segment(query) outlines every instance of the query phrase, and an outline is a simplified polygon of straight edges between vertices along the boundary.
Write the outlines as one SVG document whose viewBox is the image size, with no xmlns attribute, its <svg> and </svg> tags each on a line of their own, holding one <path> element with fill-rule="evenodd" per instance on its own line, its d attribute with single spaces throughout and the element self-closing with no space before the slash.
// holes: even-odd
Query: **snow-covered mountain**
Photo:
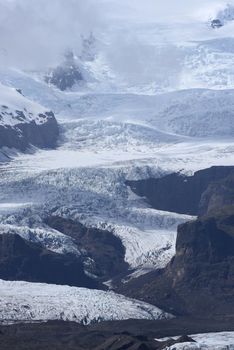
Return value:
<svg viewBox="0 0 234 350">
<path fill-rule="evenodd" d="M 57 122 L 54 116 L 53 112 L 47 111 L 45 108 L 23 96 L 21 90 L 8 87 L 1 84 L 0 87 L 0 98 L 1 102 L 0 111 L 0 152 L 2 156 L 9 154 L 6 149 L 14 149 L 20 151 L 24 151 L 31 146 L 35 146 L 41 148 L 48 148 L 55 147 L 59 132 Z"/>
</svg>

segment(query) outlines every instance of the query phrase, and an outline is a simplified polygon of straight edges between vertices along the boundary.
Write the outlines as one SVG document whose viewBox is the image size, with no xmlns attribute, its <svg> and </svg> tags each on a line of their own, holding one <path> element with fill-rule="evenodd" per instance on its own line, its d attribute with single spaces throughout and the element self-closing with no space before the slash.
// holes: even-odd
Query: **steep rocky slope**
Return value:
<svg viewBox="0 0 234 350">
<path fill-rule="evenodd" d="M 199 220 L 179 226 L 176 250 L 176 255 L 164 270 L 155 271 L 130 282 L 126 284 L 120 289 L 122 293 L 152 303 L 165 308 L 176 314 L 180 314 L 199 315 L 200 317 L 221 316 L 225 317 L 234 315 L 234 296 L 233 292 L 234 288 L 234 253 L 233 216 L 234 211 L 230 214 L 226 213 L 221 216 L 203 218 Z"/>
<path fill-rule="evenodd" d="M 112 234 L 111 232 L 93 228 L 88 228 L 81 224 L 81 223 L 59 217 L 52 216 L 46 219 L 46 223 L 53 228 L 72 238 L 77 245 L 79 247 L 86 251 L 86 253 L 93 263 L 86 267 L 89 272 L 94 274 L 100 278 L 106 280 L 114 277 L 119 274 L 127 271 L 129 266 L 125 261 L 125 249 L 120 239 Z"/>
<path fill-rule="evenodd" d="M 173 174 L 158 180 L 149 180 L 157 183 L 162 183 L 163 187 L 153 187 L 166 193 L 165 188 L 169 189 L 169 196 L 173 196 L 171 184 L 175 185 L 175 180 L 180 186 L 173 186 L 178 205 L 174 197 L 173 205 L 177 211 L 181 201 L 185 203 L 184 211 L 193 208 L 200 213 L 199 219 L 183 224 L 179 226 L 176 245 L 176 254 L 165 269 L 155 271 L 131 281 L 120 288 L 121 292 L 154 304 L 154 303 L 175 314 L 190 315 L 202 317 L 231 317 L 234 313 L 234 269 L 234 216 L 233 167 L 214 167 L 197 173 L 192 177 L 183 177 L 177 174 Z M 156 202 L 162 198 L 154 193 L 155 197 L 151 195 L 152 200 Z M 167 196 L 165 205 L 171 204 Z M 143 183 L 148 191 L 147 180 Z M 194 193 L 196 205 L 194 207 Z"/>
<path fill-rule="evenodd" d="M 202 194 L 199 206 L 199 215 L 203 215 L 203 214 L 215 212 L 216 210 L 227 206 L 234 205 L 234 174 L 232 173 L 224 179 L 217 181 L 211 183 L 203 194 Z"/>
<path fill-rule="evenodd" d="M 51 283 L 63 285 L 71 285 L 80 287 L 95 288 L 104 288 L 101 284 L 86 275 L 81 257 L 69 255 L 57 254 L 43 248 L 38 244 L 32 243 L 23 239 L 20 236 L 12 234 L 2 234 L 0 237 L 0 278 L 5 280 L 18 281 L 22 280 L 32 282 L 38 282 Z"/>
<path fill-rule="evenodd" d="M 174 173 L 156 179 L 150 178 L 145 180 L 131 181 L 127 181 L 126 184 L 129 185 L 133 192 L 140 196 L 144 196 L 153 208 L 161 210 L 193 215 L 197 215 L 205 210 L 203 206 L 208 205 L 205 201 L 207 202 L 211 192 L 213 197 L 215 193 L 214 187 L 223 195 L 225 183 L 223 183 L 221 188 L 221 182 L 216 182 L 225 178 L 230 174 L 234 174 L 234 166 L 226 167 L 219 167 L 215 166 L 207 169 L 195 172 L 193 176 L 186 176 L 181 173 Z M 206 190 L 208 191 L 203 196 L 203 194 Z M 217 202 L 217 206 L 222 204 Z M 202 202 L 200 203 L 202 195 Z M 229 189 L 231 191 L 230 186 Z"/>
</svg>

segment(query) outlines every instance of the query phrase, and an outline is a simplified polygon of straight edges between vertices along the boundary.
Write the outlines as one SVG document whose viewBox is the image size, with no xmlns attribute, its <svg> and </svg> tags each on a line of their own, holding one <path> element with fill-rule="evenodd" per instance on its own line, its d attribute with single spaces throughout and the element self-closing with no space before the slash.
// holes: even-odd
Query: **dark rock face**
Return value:
<svg viewBox="0 0 234 350">
<path fill-rule="evenodd" d="M 89 267 L 90 272 L 98 276 L 99 278 L 104 280 L 112 278 L 128 269 L 128 264 L 124 261 L 125 255 L 125 249 L 120 239 L 116 237 L 110 232 L 93 228 L 88 228 L 81 224 L 70 220 L 52 216 L 46 219 L 46 224 L 68 236 L 72 237 L 79 247 L 84 249 L 89 257 L 95 262 L 95 265 Z"/>
<path fill-rule="evenodd" d="M 234 174 L 232 174 L 221 180 L 211 183 L 203 194 L 202 193 L 201 200 L 199 206 L 199 215 L 203 215 L 207 213 L 211 213 L 224 207 L 234 205 Z"/>
<path fill-rule="evenodd" d="M 215 167 L 195 173 L 193 177 L 184 177 L 179 174 L 173 174 L 157 180 L 152 179 L 148 180 L 152 187 L 152 194 L 147 180 L 130 186 L 138 194 L 145 195 L 152 204 L 158 209 L 170 210 L 190 214 L 200 214 L 200 219 L 179 226 L 176 247 L 176 255 L 165 269 L 155 271 L 131 281 L 120 287 L 118 291 L 135 298 L 143 300 L 156 305 L 167 311 L 179 315 L 186 315 L 200 317 L 220 317 L 225 318 L 234 316 L 234 167 Z"/>
<path fill-rule="evenodd" d="M 71 88 L 76 84 L 81 81 L 83 81 L 83 77 L 77 64 L 75 60 L 75 58 L 72 52 L 68 52 L 65 56 L 65 60 L 61 66 L 59 66 L 53 70 L 46 76 L 45 81 L 49 84 L 51 84 L 55 86 L 62 91 L 64 91 Z"/>
<path fill-rule="evenodd" d="M 127 332 L 117 334 L 110 337 L 102 344 L 94 349 L 97 350 L 122 350 L 126 349 L 131 350 L 156 350 L 165 349 L 170 346 L 181 343 L 184 343 L 189 341 L 194 342 L 191 338 L 185 336 L 181 337 L 177 340 L 170 339 L 163 342 L 159 342 L 153 339 L 151 339 L 145 336 L 135 336 Z"/>
<path fill-rule="evenodd" d="M 192 215 L 199 215 L 199 210 L 200 202 L 202 195 L 207 189 L 210 184 L 225 178 L 231 174 L 234 174 L 234 167 L 214 167 L 196 172 L 193 176 L 185 176 L 179 173 L 175 173 L 156 179 L 150 179 L 135 181 L 127 181 L 126 184 L 131 188 L 133 192 L 140 196 L 145 197 L 151 206 L 156 209 L 160 210 Z"/>
<path fill-rule="evenodd" d="M 149 350 L 158 349 L 156 341 L 149 341 L 146 337 L 142 337 L 143 339 L 140 337 L 135 337 L 129 334 L 116 334 L 107 339 L 104 343 L 94 349 L 97 350 L 104 350 L 102 349 L 111 350 L 118 350 L 122 349 L 137 350 Z"/>
<path fill-rule="evenodd" d="M 23 122 L 24 118 L 24 115 L 22 111 L 22 121 L 19 120 L 19 123 L 13 126 L 4 126 L 0 125 L 0 148 L 3 147 L 16 148 L 17 150 L 24 151 L 31 145 L 41 148 L 55 148 L 59 134 L 59 128 L 56 120 L 52 112 L 46 112 L 44 116 L 46 120 L 43 124 L 37 124 L 33 121 L 29 123 Z"/>
<path fill-rule="evenodd" d="M 0 344 L 2 339 L 4 341 L 2 350 L 8 349 L 11 350 L 15 349 L 19 350 L 22 349 L 26 350 L 33 349 L 55 349 L 60 350 L 64 349 L 75 350 L 125 350 L 157 350 L 164 349 L 168 346 L 193 340 L 188 337 L 182 337 L 177 340 L 170 339 L 167 341 L 161 342 L 157 341 L 150 337 L 142 335 L 135 335 L 125 331 L 115 333 L 103 324 L 98 331 L 91 327 L 84 328 L 86 327 L 71 323 L 48 322 L 40 325 L 19 325 L 8 327 L 1 327 L 1 331 Z"/>
<path fill-rule="evenodd" d="M 175 314 L 194 315 L 203 317 L 220 316 L 226 317 L 234 315 L 234 234 L 233 230 L 234 214 L 234 209 L 230 208 L 223 213 L 219 214 L 214 217 L 207 217 L 179 226 L 176 250 L 176 255 L 165 269 L 148 274 L 130 282 L 121 288 L 121 292 L 136 298 L 144 300 L 163 308 Z"/>
<path fill-rule="evenodd" d="M 73 66 L 69 67 L 65 67 L 59 66 L 61 67 L 58 67 L 52 71 L 50 77 L 45 80 L 50 84 L 54 85 L 62 91 L 64 91 L 68 89 L 73 87 L 76 83 L 83 80 L 83 78 L 78 68 L 79 67 Z"/>
<path fill-rule="evenodd" d="M 39 245 L 26 241 L 17 235 L 8 234 L 4 234 L 0 236 L 0 278 L 6 280 L 24 280 L 22 281 L 47 283 L 92 288 L 103 289 L 99 283 L 88 277 L 84 272 L 83 262 L 77 257 L 60 255 L 44 249 Z"/>
</svg>

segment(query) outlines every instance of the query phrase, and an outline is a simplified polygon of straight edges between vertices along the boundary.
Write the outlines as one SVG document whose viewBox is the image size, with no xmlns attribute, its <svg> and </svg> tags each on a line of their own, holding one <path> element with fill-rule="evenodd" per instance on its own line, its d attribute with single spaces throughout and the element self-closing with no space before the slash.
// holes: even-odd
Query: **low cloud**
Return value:
<svg viewBox="0 0 234 350">
<path fill-rule="evenodd" d="M 137 36 L 131 35 L 127 35 L 123 36 L 118 36 L 113 39 L 112 44 L 106 51 L 106 55 L 109 65 L 119 78 L 132 86 L 144 84 L 154 84 L 156 81 L 158 85 L 167 87 L 168 85 L 173 86 L 177 84 L 182 67 L 183 57 L 181 50 L 172 43 L 155 45 L 151 45 L 140 40 Z"/>
<path fill-rule="evenodd" d="M 177 71 L 179 71 L 181 58 L 178 50 L 171 42 L 166 46 L 153 46 L 146 42 L 144 38 L 140 38 L 129 30 L 132 21 L 148 23 L 168 21 L 168 23 L 193 19 L 207 19 L 225 4 L 226 0 L 179 0 L 175 1 L 171 0 L 51 0 L 0 0 L 0 64 L 10 66 L 29 69 L 44 68 L 55 65 L 61 61 L 61 57 L 66 50 L 72 48 L 78 55 L 82 44 L 81 35 L 86 36 L 91 32 L 107 41 L 108 45 L 101 46 L 101 50 L 106 50 L 105 54 L 112 68 L 123 75 L 128 75 L 128 79 L 133 83 L 142 80 L 151 81 L 159 73 L 158 80 L 164 66 L 166 70 L 170 69 L 172 77 L 176 77 Z M 120 22 L 127 28 L 118 32 L 118 26 Z"/>
<path fill-rule="evenodd" d="M 78 51 L 81 44 L 81 35 L 86 35 L 95 29 L 99 24 L 99 19 L 97 1 L 93 0 L 78 1 L 76 0 L 55 0 L 51 1 L 45 0 L 0 0 L 0 63 L 20 67 L 32 68 L 49 66 L 54 64 L 60 60 L 61 56 L 66 49 L 71 48 Z"/>
</svg>

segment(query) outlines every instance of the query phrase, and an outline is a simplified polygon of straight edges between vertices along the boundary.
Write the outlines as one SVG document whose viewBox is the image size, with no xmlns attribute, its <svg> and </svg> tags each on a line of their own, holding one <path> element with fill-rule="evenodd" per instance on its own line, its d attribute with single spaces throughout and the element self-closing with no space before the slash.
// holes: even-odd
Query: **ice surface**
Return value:
<svg viewBox="0 0 234 350">
<path fill-rule="evenodd" d="M 9 282 L 0 280 L 0 292 L 1 296 L 0 305 L 0 321 L 9 324 L 15 322 L 30 322 L 53 320 L 75 321 L 76 322 L 86 324 L 103 321 L 133 319 L 149 319 L 149 320 L 170 318 L 171 316 L 154 306 L 110 292 L 106 292 L 73 287 L 21 282 Z"/>
<path fill-rule="evenodd" d="M 152 210 L 143 200 L 132 194 L 125 184 L 126 179 L 137 179 L 160 176 L 173 171 L 182 171 L 189 173 L 214 165 L 227 165 L 234 164 L 234 157 L 232 103 L 233 91 L 190 90 L 157 96 L 99 94 L 82 96 L 73 101 L 78 114 L 81 118 L 59 116 L 61 128 L 60 146 L 55 150 L 40 150 L 34 154 L 20 154 L 9 163 L 1 165 L 0 194 L 2 225 L 6 225 L 4 231 L 10 230 L 10 224 L 25 238 L 27 231 L 37 241 L 39 235 L 41 243 L 45 239 L 46 248 L 70 252 L 72 243 L 59 238 L 62 236 L 43 225 L 41 220 L 47 215 L 58 215 L 82 222 L 87 225 L 108 229 L 121 238 L 126 250 L 126 261 L 134 268 L 165 266 L 174 254 L 177 225 L 191 219 L 191 217 Z M 31 202 L 35 209 L 33 214 L 26 208 L 21 208 L 23 220 L 13 213 L 14 203 L 20 203 L 24 206 Z M 51 238 L 54 244 L 47 245 L 47 235 Z M 26 222 L 26 218 L 34 216 L 32 228 L 31 219 Z M 8 216 L 6 208 L 10 209 Z M 38 236 L 37 229 L 41 232 Z M 211 122 L 212 128 L 208 127 Z"/>
</svg>

